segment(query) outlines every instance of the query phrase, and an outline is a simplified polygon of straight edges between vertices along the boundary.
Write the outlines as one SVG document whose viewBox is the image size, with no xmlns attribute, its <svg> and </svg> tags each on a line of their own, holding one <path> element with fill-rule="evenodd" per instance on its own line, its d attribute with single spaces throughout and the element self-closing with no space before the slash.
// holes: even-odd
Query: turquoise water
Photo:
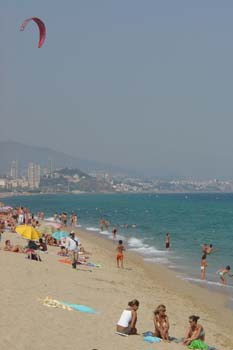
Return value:
<svg viewBox="0 0 233 350">
<path fill-rule="evenodd" d="M 106 219 L 113 225 L 118 225 L 118 239 L 122 238 L 129 249 L 142 254 L 145 260 L 161 264 L 166 264 L 169 268 L 174 269 L 179 276 L 210 287 L 220 288 L 218 276 L 215 274 L 216 270 L 230 264 L 233 269 L 233 194 L 173 194 L 169 195 L 143 194 L 106 194 L 102 195 L 90 194 L 82 195 L 48 195 L 17 197 L 4 199 L 5 203 L 14 206 L 22 205 L 30 208 L 31 212 L 44 211 L 47 218 L 52 217 L 55 212 L 76 212 L 81 226 L 87 228 L 95 234 L 101 234 L 110 239 L 112 238 L 111 231 L 100 232 L 98 227 L 100 218 Z M 200 281 L 201 243 L 212 243 L 216 251 L 207 258 L 207 282 Z M 166 251 L 164 242 L 166 232 L 170 232 L 171 240 L 171 251 Z M 233 296 L 233 278 L 228 278 L 228 292 Z"/>
</svg>

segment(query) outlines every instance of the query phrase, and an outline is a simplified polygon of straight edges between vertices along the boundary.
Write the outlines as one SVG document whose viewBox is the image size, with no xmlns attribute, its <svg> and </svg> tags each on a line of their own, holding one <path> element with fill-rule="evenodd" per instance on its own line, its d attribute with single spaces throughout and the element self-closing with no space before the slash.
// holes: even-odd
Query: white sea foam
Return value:
<svg viewBox="0 0 233 350">
<path fill-rule="evenodd" d="M 151 257 L 163 256 L 167 254 L 167 252 L 166 251 L 162 251 L 157 249 L 153 246 L 143 243 L 143 240 L 133 237 L 131 238 L 130 238 L 128 242 L 129 250 L 136 252 L 145 256 L 146 255 Z"/>
<path fill-rule="evenodd" d="M 100 234 L 104 235 L 108 235 L 112 234 L 108 231 L 104 230 L 105 231 L 100 231 Z"/>
<path fill-rule="evenodd" d="M 44 219 L 46 221 L 52 222 L 50 221 L 54 222 L 55 221 L 53 217 L 49 217 Z"/>
<path fill-rule="evenodd" d="M 129 239 L 128 242 L 128 246 L 133 248 L 140 247 L 144 246 L 143 241 L 140 239 L 133 237 Z"/>
<path fill-rule="evenodd" d="M 93 227 L 87 227 L 86 230 L 91 231 L 98 232 L 101 230 L 99 228 Z"/>
<path fill-rule="evenodd" d="M 144 260 L 148 262 L 163 264 L 168 264 L 169 262 L 169 260 L 167 258 L 163 257 L 155 257 L 151 258 L 145 258 Z"/>
<path fill-rule="evenodd" d="M 198 278 L 185 277 L 183 276 L 177 276 L 180 277 L 184 280 L 187 280 L 191 282 L 194 282 L 207 285 L 212 286 L 210 285 L 223 288 L 223 285 L 219 282 L 217 282 L 206 280 L 202 280 Z M 226 286 L 225 285 L 224 290 L 225 288 L 228 289 L 233 289 L 233 286 L 228 286 L 230 285 Z"/>
</svg>

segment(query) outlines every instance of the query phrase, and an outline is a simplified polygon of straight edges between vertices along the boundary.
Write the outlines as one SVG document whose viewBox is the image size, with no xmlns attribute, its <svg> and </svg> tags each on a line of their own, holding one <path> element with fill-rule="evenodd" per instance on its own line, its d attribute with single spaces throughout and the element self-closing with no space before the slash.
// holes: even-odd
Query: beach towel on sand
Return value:
<svg viewBox="0 0 233 350">
<path fill-rule="evenodd" d="M 53 299 L 49 297 L 47 297 L 43 300 L 40 300 L 45 306 L 55 308 L 60 308 L 65 309 L 69 311 L 73 311 L 73 310 L 82 312 L 86 313 L 95 314 L 97 313 L 97 311 L 87 306 L 83 305 L 74 304 L 63 302 Z"/>
<path fill-rule="evenodd" d="M 92 314 L 96 314 L 97 312 L 97 311 L 87 306 L 83 305 L 74 304 L 63 302 L 62 303 L 62 304 L 71 308 L 74 310 L 78 311 Z"/>
<path fill-rule="evenodd" d="M 201 340 L 200 339 L 196 339 L 195 341 L 194 339 L 188 347 L 190 349 L 208 350 L 209 346 L 208 348 L 208 345 Z"/>
<path fill-rule="evenodd" d="M 70 264 L 71 266 L 71 260 L 69 259 L 59 259 L 58 261 L 65 264 Z"/>
<path fill-rule="evenodd" d="M 157 337 L 152 336 L 148 335 L 150 336 L 144 336 L 144 341 L 146 342 L 153 343 L 157 343 L 161 342 L 161 339 Z"/>
</svg>

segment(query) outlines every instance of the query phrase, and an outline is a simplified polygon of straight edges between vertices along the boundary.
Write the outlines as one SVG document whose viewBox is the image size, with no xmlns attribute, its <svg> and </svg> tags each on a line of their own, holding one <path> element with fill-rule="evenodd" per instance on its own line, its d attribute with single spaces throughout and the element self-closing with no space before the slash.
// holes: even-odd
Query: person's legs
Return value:
<svg viewBox="0 0 233 350">
<path fill-rule="evenodd" d="M 75 251 L 71 251 L 70 254 L 72 266 L 72 268 L 76 268 L 76 262 L 77 264 L 75 255 L 76 254 Z"/>
<path fill-rule="evenodd" d="M 121 268 L 125 267 L 123 265 L 123 257 L 122 255 L 121 262 Z"/>
</svg>

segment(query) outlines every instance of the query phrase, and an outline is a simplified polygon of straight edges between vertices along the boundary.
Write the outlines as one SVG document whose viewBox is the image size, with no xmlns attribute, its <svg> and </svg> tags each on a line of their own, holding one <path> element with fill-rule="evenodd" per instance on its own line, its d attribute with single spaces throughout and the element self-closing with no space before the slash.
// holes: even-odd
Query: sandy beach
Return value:
<svg viewBox="0 0 233 350">
<path fill-rule="evenodd" d="M 115 242 L 103 238 L 84 230 L 77 230 L 78 234 L 85 249 L 91 253 L 89 261 L 100 264 L 102 267 L 92 267 L 78 266 L 78 270 L 73 270 L 69 265 L 58 262 L 59 258 L 57 254 L 58 248 L 49 246 L 49 254 L 41 254 L 42 262 L 33 261 L 26 259 L 24 254 L 3 251 L 3 244 L 6 239 L 10 239 L 15 244 L 25 245 L 26 241 L 14 233 L 4 233 L 2 238 L 0 254 L 0 264 L 1 282 L 0 297 L 1 311 L 0 344 L 2 350 L 13 349 L 35 350 L 44 349 L 78 349 L 87 350 L 96 349 L 100 350 L 119 349 L 125 350 L 130 349 L 157 349 L 161 350 L 186 349 L 182 344 L 162 342 L 158 344 L 149 344 L 143 341 L 142 331 L 153 331 L 153 311 L 158 304 L 165 303 L 170 323 L 170 335 L 178 338 L 183 337 L 188 325 L 188 317 L 193 314 L 200 315 L 200 321 L 206 332 L 206 343 L 220 350 L 233 350 L 232 334 L 233 318 L 232 311 L 225 307 L 226 300 L 223 295 L 211 292 L 188 282 L 178 279 L 175 273 L 162 266 L 145 263 L 141 257 L 131 252 L 125 252 L 125 269 L 117 269 L 115 258 Z M 135 298 L 140 301 L 137 327 L 140 335 L 125 337 L 115 334 L 115 325 L 128 302 Z M 98 311 L 96 315 L 47 307 L 40 302 L 48 296 L 59 301 L 64 301 L 88 306 Z"/>
</svg>

